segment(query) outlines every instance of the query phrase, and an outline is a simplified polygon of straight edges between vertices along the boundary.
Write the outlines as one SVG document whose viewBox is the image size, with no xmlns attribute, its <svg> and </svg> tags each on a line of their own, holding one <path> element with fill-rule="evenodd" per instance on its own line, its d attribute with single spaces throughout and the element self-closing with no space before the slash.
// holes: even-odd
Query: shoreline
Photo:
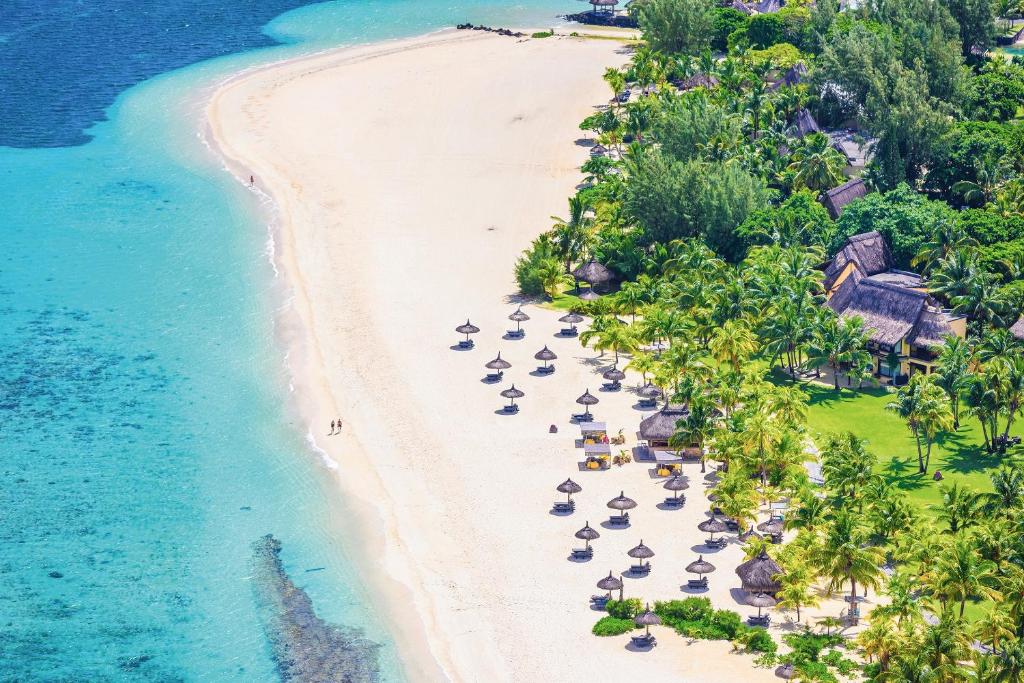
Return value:
<svg viewBox="0 0 1024 683">
<path fill-rule="evenodd" d="M 468 312 L 483 329 L 500 329 L 514 296 L 512 260 L 563 208 L 587 152 L 579 146 L 577 122 L 608 98 L 600 74 L 626 59 L 613 41 L 567 38 L 529 40 L 451 29 L 421 37 L 332 50 L 259 69 L 221 84 L 208 105 L 211 138 L 231 172 L 245 185 L 253 174 L 279 211 L 276 261 L 292 295 L 282 315 L 281 334 L 298 409 L 309 425 L 326 425 L 339 414 L 346 422 L 342 439 L 318 438 L 315 426 L 307 430 L 309 442 L 339 466 L 332 472 L 354 519 L 338 520 L 358 553 L 352 557 L 389 626 L 402 665 L 410 680 L 529 680 L 628 675 L 641 665 L 649 681 L 771 680 L 722 642 L 691 642 L 667 633 L 656 653 L 637 656 L 616 639 L 589 635 L 598 614 L 583 607 L 607 561 L 589 567 L 563 562 L 566 540 L 589 512 L 562 519 L 548 515 L 553 485 L 570 473 L 568 437 L 548 435 L 547 424 L 572 401 L 567 393 L 595 381 L 596 360 L 576 342 L 548 342 L 563 355 L 558 380 L 526 389 L 534 398 L 513 421 L 479 407 L 500 389 L 477 382 L 492 343 L 479 338 L 475 354 L 451 353 L 452 329 Z M 623 483 L 606 475 L 580 475 L 595 514 Z M 601 398 L 624 425 L 638 417 L 628 393 Z M 624 469 L 629 487 L 645 487 L 641 501 L 660 494 L 641 468 Z M 502 342 L 501 349 L 515 364 L 531 363 L 533 348 Z M 558 312 L 530 306 L 531 325 L 555 328 Z M 368 83 L 380 89 L 359 99 L 367 104 L 348 111 L 349 92 Z M 348 129 L 393 132 L 393 137 L 370 143 Z M 602 532 L 623 554 L 636 538 Z M 655 598 L 672 585 L 667 564 Z M 323 122 L 323 111 L 346 113 L 331 120 Z M 710 656 L 716 673 L 704 671 Z"/>
</svg>

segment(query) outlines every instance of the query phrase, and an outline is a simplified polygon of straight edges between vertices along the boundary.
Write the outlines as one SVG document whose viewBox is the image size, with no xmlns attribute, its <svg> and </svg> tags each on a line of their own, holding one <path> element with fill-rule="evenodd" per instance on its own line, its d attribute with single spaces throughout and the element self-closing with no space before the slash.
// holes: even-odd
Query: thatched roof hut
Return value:
<svg viewBox="0 0 1024 683">
<path fill-rule="evenodd" d="M 808 72 L 807 68 L 803 62 L 798 62 L 785 72 L 783 76 L 769 87 L 769 90 L 776 90 L 782 87 L 793 87 L 801 83 L 806 76 Z"/>
<path fill-rule="evenodd" d="M 710 89 L 716 87 L 719 82 L 717 78 L 711 75 L 701 73 L 690 77 L 681 82 L 678 87 L 683 91 L 689 90 L 701 87 Z"/>
<path fill-rule="evenodd" d="M 860 317 L 871 341 L 889 347 L 895 347 L 903 340 L 925 346 L 941 345 L 943 336 L 952 332 L 949 322 L 954 318 L 935 307 L 935 303 L 926 292 L 891 285 L 869 279 L 861 279 L 851 276 L 843 282 L 826 304 L 842 317 Z"/>
<path fill-rule="evenodd" d="M 1020 340 L 1024 340 L 1024 316 L 1021 316 L 1009 329 L 1011 333 L 1016 339 Z"/>
<path fill-rule="evenodd" d="M 641 440 L 646 441 L 649 448 L 667 448 L 669 440 L 676 431 L 678 422 L 686 418 L 689 413 L 685 407 L 677 406 L 666 406 L 666 407 L 641 421 L 639 427 L 639 433 Z"/>
<path fill-rule="evenodd" d="M 736 10 L 748 15 L 752 14 L 753 10 L 746 4 L 740 0 L 732 0 L 730 7 Z"/>
<path fill-rule="evenodd" d="M 784 573 L 780 566 L 763 550 L 758 556 L 739 565 L 735 570 L 741 581 L 742 588 L 752 593 L 764 593 L 774 596 L 782 587 L 775 577 Z"/>
<path fill-rule="evenodd" d="M 866 184 L 859 178 L 854 178 L 843 184 L 824 193 L 821 201 L 830 214 L 834 219 L 838 219 L 846 205 L 855 200 L 865 196 L 868 192 Z"/>
<path fill-rule="evenodd" d="M 608 268 L 592 258 L 572 271 L 572 275 L 577 279 L 586 282 L 592 286 L 609 282 L 612 278 L 612 273 Z"/>
<path fill-rule="evenodd" d="M 885 238 L 876 230 L 851 236 L 825 268 L 824 273 L 825 277 L 823 284 L 826 290 L 831 290 L 841 275 L 852 265 L 864 278 L 883 273 L 891 270 L 893 266 L 893 258 Z"/>
<path fill-rule="evenodd" d="M 588 0 L 591 5 L 593 6 L 595 11 L 599 11 L 610 12 L 614 11 L 614 7 L 618 4 L 618 0 Z"/>
<path fill-rule="evenodd" d="M 802 138 L 812 133 L 820 133 L 821 129 L 811 113 L 806 108 L 802 108 L 795 115 L 792 127 L 796 137 Z"/>
</svg>

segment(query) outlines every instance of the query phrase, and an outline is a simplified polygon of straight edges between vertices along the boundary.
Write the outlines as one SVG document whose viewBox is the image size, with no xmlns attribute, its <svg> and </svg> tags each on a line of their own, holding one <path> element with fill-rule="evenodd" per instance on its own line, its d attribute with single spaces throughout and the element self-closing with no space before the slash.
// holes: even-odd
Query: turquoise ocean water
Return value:
<svg viewBox="0 0 1024 683">
<path fill-rule="evenodd" d="M 484 0 L 354 0 L 301 7 L 270 20 L 256 44 L 270 45 L 177 68 L 121 91 L 114 101 L 77 110 L 74 92 L 55 104 L 45 98 L 22 109 L 0 108 L 0 199 L 0 681 L 273 681 L 279 677 L 253 594 L 253 544 L 267 533 L 281 540 L 284 570 L 309 595 L 319 616 L 334 624 L 360 628 L 381 647 L 352 655 L 377 657 L 381 681 L 402 680 L 386 628 L 346 558 L 360 550 L 346 544 L 344 514 L 322 464 L 306 444 L 304 431 L 288 408 L 288 380 L 274 332 L 275 313 L 285 295 L 269 261 L 266 219 L 253 196 L 226 174 L 198 135 L 206 95 L 220 79 L 242 68 L 323 48 L 414 35 L 463 21 L 496 25 L 552 25 L 557 13 L 578 10 L 573 0 L 524 0 L 513 5 Z M 29 98 L 37 88 L 59 88 L 50 72 L 100 79 L 98 61 L 84 53 L 48 71 L 45 60 L 62 56 L 24 52 L 21 63 L 40 69 L 39 77 L 1 91 Z M 156 41 L 183 38 L 168 30 L 110 63 L 169 54 Z M 106 81 L 106 89 L 130 84 L 157 71 L 151 66 Z M 147 0 L 122 7 L 145 23 Z M 0 60 L 13 41 L 0 18 Z M 202 17 L 205 33 L 216 37 L 217 16 Z M 83 41 L 93 40 L 72 17 L 68 24 Z M 72 1 L 61 12 L 86 11 Z"/>
</svg>

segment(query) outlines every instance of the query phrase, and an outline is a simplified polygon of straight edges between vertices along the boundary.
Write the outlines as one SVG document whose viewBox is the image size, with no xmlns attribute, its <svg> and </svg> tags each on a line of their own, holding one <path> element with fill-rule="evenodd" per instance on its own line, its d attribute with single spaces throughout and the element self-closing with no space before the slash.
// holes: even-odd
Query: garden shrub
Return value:
<svg viewBox="0 0 1024 683">
<path fill-rule="evenodd" d="M 641 602 L 638 598 L 630 598 L 623 601 L 609 600 L 606 606 L 607 611 L 610 616 L 619 619 L 627 619 L 632 620 L 642 610 L 643 606 Z"/>
<path fill-rule="evenodd" d="M 599 620 L 592 628 L 592 633 L 597 636 L 618 636 L 629 632 L 636 628 L 632 618 L 625 619 L 612 616 L 605 616 Z"/>
</svg>

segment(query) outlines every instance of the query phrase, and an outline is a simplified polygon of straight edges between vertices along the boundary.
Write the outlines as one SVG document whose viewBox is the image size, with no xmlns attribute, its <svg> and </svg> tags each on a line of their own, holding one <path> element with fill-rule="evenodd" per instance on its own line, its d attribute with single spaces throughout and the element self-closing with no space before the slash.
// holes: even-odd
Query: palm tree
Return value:
<svg viewBox="0 0 1024 683">
<path fill-rule="evenodd" d="M 993 154 L 988 154 L 975 162 L 975 181 L 963 180 L 956 183 L 950 188 L 953 193 L 962 197 L 965 203 L 981 206 L 992 202 L 997 192 L 1010 180 L 1014 177 L 1012 161 L 1007 157 L 996 158 Z"/>
<path fill-rule="evenodd" d="M 701 455 L 701 473 L 705 472 L 705 446 L 712 438 L 717 427 L 716 420 L 716 411 L 711 401 L 702 397 L 690 401 L 688 414 L 676 423 L 676 431 L 669 440 L 669 447 L 680 448 L 690 444 L 695 444 Z"/>
<path fill-rule="evenodd" d="M 987 585 L 995 578 L 995 565 L 979 556 L 975 547 L 967 538 L 958 537 L 947 552 L 940 555 L 929 586 L 932 595 L 938 598 L 944 607 L 951 602 L 959 602 L 959 618 L 963 618 L 967 600 L 995 597 L 996 591 Z"/>
<path fill-rule="evenodd" d="M 645 385 L 648 380 L 647 378 L 648 374 L 654 371 L 660 361 L 655 356 L 650 353 L 635 353 L 626 366 L 626 369 L 635 371 L 641 373 Z"/>
<path fill-rule="evenodd" d="M 813 573 L 807 565 L 801 562 L 787 564 L 785 572 L 777 577 L 781 587 L 777 595 L 778 606 L 784 609 L 795 609 L 797 624 L 801 622 L 801 609 L 807 607 L 815 607 L 821 602 L 813 588 Z"/>
<path fill-rule="evenodd" d="M 826 315 L 814 331 L 807 350 L 807 362 L 809 366 L 819 368 L 827 365 L 833 370 L 834 391 L 840 391 L 838 375 L 842 364 L 867 364 L 869 355 L 865 352 L 866 337 L 860 317 L 840 318 L 834 315 Z"/>
<path fill-rule="evenodd" d="M 889 663 L 894 652 L 898 650 L 899 642 L 899 635 L 890 617 L 876 611 L 872 612 L 869 626 L 857 635 L 856 641 L 863 651 L 869 663 L 877 658 L 881 673 L 887 672 L 889 668 Z"/>
<path fill-rule="evenodd" d="M 729 362 L 735 372 L 739 372 L 741 363 L 751 357 L 757 348 L 756 336 L 747 324 L 738 320 L 727 320 L 723 325 L 715 330 L 709 343 L 709 348 L 714 358 L 720 362 Z"/>
<path fill-rule="evenodd" d="M 927 472 L 932 444 L 937 433 L 942 429 L 952 427 L 952 411 L 946 393 L 925 375 L 919 374 L 914 376 L 908 384 L 900 389 L 895 400 L 886 405 L 886 409 L 896 413 L 905 420 L 915 439 L 917 447 L 919 470 L 922 474 Z M 927 451 L 922 446 L 922 438 L 927 446 Z"/>
<path fill-rule="evenodd" d="M 931 292 L 944 296 L 950 300 L 957 296 L 965 295 L 970 291 L 972 284 L 980 275 L 982 271 L 978 261 L 977 251 L 969 248 L 961 247 L 950 251 L 938 261 L 938 265 L 929 283 Z"/>
<path fill-rule="evenodd" d="M 961 487 L 959 483 L 955 483 L 951 486 L 940 488 L 942 499 L 942 504 L 929 506 L 938 513 L 938 518 L 946 522 L 948 526 L 949 533 L 955 534 L 978 523 L 983 515 L 985 499 L 978 493 Z"/>
<path fill-rule="evenodd" d="M 857 600 L 857 583 L 876 589 L 881 575 L 880 565 L 885 561 L 882 549 L 868 545 L 868 534 L 863 526 L 854 515 L 842 509 L 834 517 L 831 522 L 825 529 L 821 544 L 812 555 L 821 574 L 830 578 L 830 589 L 839 588 L 845 581 L 849 581 L 851 600 Z"/>
<path fill-rule="evenodd" d="M 1008 467 L 1004 466 L 989 474 L 993 486 L 994 492 L 987 495 L 990 501 L 990 512 L 1000 514 L 1010 517 L 1014 515 L 1024 499 L 1024 470 L 1017 466 Z"/>
<path fill-rule="evenodd" d="M 621 312 L 630 314 L 631 318 L 631 322 L 635 322 L 637 309 L 641 307 L 645 302 L 644 292 L 640 285 L 634 282 L 625 282 L 614 296 L 615 302 L 620 308 Z"/>
<path fill-rule="evenodd" d="M 632 352 L 636 347 L 636 339 L 628 325 L 616 322 L 597 329 L 593 326 L 580 334 L 580 340 L 583 345 L 587 345 L 593 340 L 595 350 L 602 352 L 610 350 L 615 354 L 615 366 L 617 367 L 619 360 L 619 354 L 625 352 Z"/>
<path fill-rule="evenodd" d="M 959 430 L 959 407 L 960 395 L 967 382 L 973 353 L 970 343 L 966 340 L 954 335 L 950 335 L 945 338 L 945 342 L 937 357 L 938 368 L 936 383 L 949 395 L 953 417 L 953 431 Z"/>
<path fill-rule="evenodd" d="M 591 220 L 585 216 L 589 207 L 583 197 L 578 194 L 569 198 L 569 218 L 565 219 L 555 216 L 550 217 L 555 223 L 552 229 L 553 243 L 557 253 L 564 260 L 566 273 L 571 272 L 572 263 L 581 259 L 588 245 Z"/>
<path fill-rule="evenodd" d="M 973 624 L 973 636 L 990 647 L 993 652 L 999 652 L 1000 645 L 1004 640 L 1011 641 L 1015 639 L 1014 623 L 1009 614 L 1003 606 L 997 603 L 989 606 L 984 615 Z"/>
<path fill-rule="evenodd" d="M 920 267 L 924 273 L 929 273 L 952 251 L 976 247 L 979 243 L 967 234 L 960 223 L 943 218 L 936 221 L 933 230 L 931 239 L 922 245 L 911 261 L 911 266 Z"/>
<path fill-rule="evenodd" d="M 1017 640 L 1007 644 L 996 663 L 996 675 L 992 682 L 996 683 L 1024 683 L 1024 642 Z"/>
<path fill-rule="evenodd" d="M 842 182 L 846 160 L 844 156 L 831 146 L 829 138 L 822 133 L 814 132 L 805 136 L 792 154 L 789 170 L 793 172 L 794 189 L 806 188 L 815 191 L 823 191 L 836 186 Z"/>
<path fill-rule="evenodd" d="M 938 623 L 927 626 L 922 634 L 918 647 L 920 655 L 931 669 L 935 677 L 931 680 L 952 682 L 962 680 L 965 672 L 961 663 L 969 657 L 971 643 L 963 624 L 964 623 L 947 612 L 943 612 Z"/>
</svg>

